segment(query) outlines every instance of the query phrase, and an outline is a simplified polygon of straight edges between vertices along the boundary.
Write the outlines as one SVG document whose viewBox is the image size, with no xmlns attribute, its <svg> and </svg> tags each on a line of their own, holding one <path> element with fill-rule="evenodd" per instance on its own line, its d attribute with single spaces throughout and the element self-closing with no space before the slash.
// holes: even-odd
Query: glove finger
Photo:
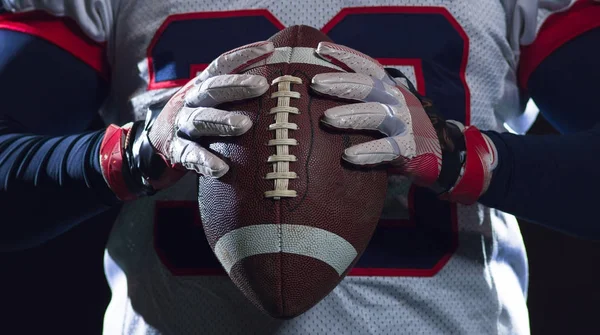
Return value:
<svg viewBox="0 0 600 335">
<path fill-rule="evenodd" d="M 342 158 L 352 164 L 361 165 L 376 165 L 393 161 L 399 158 L 401 153 L 397 142 L 391 137 L 381 139 L 363 143 L 353 146 L 345 150 Z"/>
<path fill-rule="evenodd" d="M 197 78 L 196 83 L 199 83 L 209 78 L 219 75 L 234 73 L 247 66 L 257 62 L 271 55 L 274 51 L 274 46 L 272 42 L 264 41 L 252 43 L 227 52 L 221 55 L 211 62 L 208 66 Z"/>
<path fill-rule="evenodd" d="M 182 138 L 178 138 L 173 141 L 171 148 L 171 162 L 182 166 L 188 170 L 193 171 L 201 175 L 218 178 L 224 175 L 229 170 L 229 166 L 222 160 L 214 154 L 194 142 Z"/>
<path fill-rule="evenodd" d="M 263 76 L 255 75 L 242 74 L 240 75 L 221 75 L 210 78 L 200 84 L 199 86 L 188 91 L 185 98 L 185 105 L 191 107 L 211 107 L 223 103 L 247 99 L 257 97 L 265 93 L 269 88 L 269 83 Z"/>
<path fill-rule="evenodd" d="M 371 102 L 369 103 L 361 103 L 345 105 L 332 108 L 325 111 L 322 122 L 337 128 L 361 130 L 376 130 L 388 136 L 397 136 L 409 130 L 407 125 L 410 121 L 410 115 L 407 109 L 402 107 L 385 105 L 380 103 Z"/>
<path fill-rule="evenodd" d="M 391 105 L 403 104 L 404 100 L 403 96 L 395 86 L 389 85 L 378 79 L 363 74 L 355 73 L 324 73 L 313 76 L 311 88 L 318 93 L 343 99 L 363 101 L 364 102 L 378 102 Z"/>
<path fill-rule="evenodd" d="M 193 139 L 196 139 L 203 136 L 235 136 L 243 134 L 251 128 L 252 122 L 249 117 L 238 113 L 230 112 L 212 108 L 194 108 L 184 107 L 180 112 L 177 121 L 178 131 Z"/>
<path fill-rule="evenodd" d="M 348 71 L 353 72 L 360 73 L 392 84 L 391 80 L 385 71 L 384 67 L 376 60 L 354 49 L 341 45 L 329 42 L 320 42 L 316 50 L 317 54 L 324 59 L 334 64 L 339 66 Z"/>
</svg>

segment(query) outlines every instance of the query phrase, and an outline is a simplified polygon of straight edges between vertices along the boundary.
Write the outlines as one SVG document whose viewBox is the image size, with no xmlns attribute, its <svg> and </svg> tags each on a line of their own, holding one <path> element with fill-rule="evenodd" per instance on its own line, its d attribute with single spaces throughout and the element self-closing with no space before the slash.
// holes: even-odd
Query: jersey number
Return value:
<svg viewBox="0 0 600 335">
<path fill-rule="evenodd" d="M 464 78 L 469 47 L 467 34 L 445 8 L 431 7 L 366 7 L 342 9 L 322 30 L 337 43 L 349 46 L 376 58 L 385 65 L 400 67 L 413 78 L 419 91 L 432 98 L 447 118 L 469 124 L 470 94 Z M 349 275 L 408 276 L 433 276 L 442 269 L 458 246 L 456 206 L 439 200 L 425 189 L 409 186 L 402 177 L 391 175 L 389 185 L 393 188 L 383 217 L 369 246 Z M 229 12 L 185 14 L 170 16 L 160 28 L 148 49 L 148 61 L 150 77 L 149 89 L 182 86 L 222 52 L 249 43 L 266 39 L 284 27 L 267 9 Z M 198 205 L 193 202 L 157 202 L 155 210 L 155 247 L 163 263 L 176 275 L 225 274 L 206 242 L 198 213 Z M 210 34 L 195 34 L 199 31 L 210 31 Z"/>
</svg>

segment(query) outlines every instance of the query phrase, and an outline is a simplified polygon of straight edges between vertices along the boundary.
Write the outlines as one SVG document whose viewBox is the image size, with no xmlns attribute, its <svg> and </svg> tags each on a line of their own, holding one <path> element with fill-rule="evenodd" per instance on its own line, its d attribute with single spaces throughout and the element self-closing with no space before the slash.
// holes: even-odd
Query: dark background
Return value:
<svg viewBox="0 0 600 335">
<path fill-rule="evenodd" d="M 100 334 L 104 311 L 110 299 L 110 293 L 104 277 L 102 260 L 104 246 L 107 239 L 114 211 L 76 228 L 44 246 L 22 252 L 0 254 L 0 332 L 7 334 Z M 596 287 L 600 281 L 600 271 L 597 266 L 600 253 L 600 244 L 567 236 L 527 222 L 521 222 L 521 228 L 528 251 L 530 268 L 529 305 L 532 334 L 591 334 L 598 329 L 597 311 L 600 304 L 600 290 Z M 530 133 L 537 134 L 554 132 L 550 126 L 539 118 Z"/>
</svg>

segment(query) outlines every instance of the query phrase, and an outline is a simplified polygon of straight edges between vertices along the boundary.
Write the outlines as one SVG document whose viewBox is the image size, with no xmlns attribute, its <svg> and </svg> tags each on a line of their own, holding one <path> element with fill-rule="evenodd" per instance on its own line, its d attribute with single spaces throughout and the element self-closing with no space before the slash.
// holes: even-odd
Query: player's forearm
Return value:
<svg viewBox="0 0 600 335">
<path fill-rule="evenodd" d="M 597 191 L 600 187 L 600 180 L 596 178 L 597 168 L 600 164 L 600 125 L 590 130 L 571 134 L 538 136 L 534 135 L 521 136 L 505 133 L 486 132 L 498 148 L 499 164 L 495 170 L 490 187 L 479 201 L 485 205 L 511 213 L 519 217 L 545 225 L 577 236 L 596 239 L 600 238 L 600 225 L 594 222 L 597 210 Z"/>
<path fill-rule="evenodd" d="M 32 135 L 20 133 L 12 122 L 0 119 L 0 201 L 3 219 L 0 224 L 0 250 L 13 250 L 36 245 L 52 238 L 71 228 L 78 223 L 109 208 L 117 200 L 104 182 L 99 166 L 98 149 L 105 130 L 68 136 L 53 137 Z"/>
</svg>

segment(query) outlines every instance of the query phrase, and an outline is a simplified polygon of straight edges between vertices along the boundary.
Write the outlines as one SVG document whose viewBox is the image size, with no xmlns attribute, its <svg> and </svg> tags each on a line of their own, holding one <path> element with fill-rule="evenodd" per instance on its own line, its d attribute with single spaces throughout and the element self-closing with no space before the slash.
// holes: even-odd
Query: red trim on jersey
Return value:
<svg viewBox="0 0 600 335">
<path fill-rule="evenodd" d="M 66 17 L 56 17 L 42 11 L 32 11 L 21 13 L 11 13 L 0 15 L 0 29 L 4 29 L 28 34 L 45 40 L 65 50 L 94 69 L 105 78 L 109 78 L 109 69 L 105 54 L 105 43 L 99 43 L 94 41 L 85 35 L 74 20 Z"/>
<path fill-rule="evenodd" d="M 148 67 L 149 79 L 148 90 L 152 90 L 184 86 L 188 82 L 195 77 L 195 73 L 203 70 L 210 64 L 192 64 L 190 67 L 190 73 L 193 77 L 184 79 L 156 82 L 153 60 L 151 53 L 159 39 L 170 24 L 177 21 L 213 18 L 225 18 L 251 16 L 261 16 L 267 19 L 277 28 L 281 30 L 285 27 L 277 18 L 266 9 L 257 9 L 253 10 L 244 10 L 217 12 L 205 12 L 178 14 L 172 15 L 166 18 L 156 32 L 146 52 Z"/>
<path fill-rule="evenodd" d="M 460 24 L 456 20 L 452 14 L 445 8 L 441 7 L 415 7 L 393 6 L 384 6 L 380 7 L 360 7 L 344 8 L 334 17 L 322 27 L 321 31 L 326 34 L 341 21 L 347 16 L 355 14 L 370 14 L 393 13 L 422 14 L 436 14 L 443 15 L 462 38 L 464 42 L 463 53 L 463 57 L 461 61 L 460 79 L 465 89 L 465 105 L 466 109 L 465 122 L 466 126 L 470 125 L 470 90 L 466 80 L 466 69 L 468 61 L 469 49 L 469 40 L 468 36 Z"/>
<path fill-rule="evenodd" d="M 522 47 L 519 70 L 518 71 L 519 80 L 518 80 L 520 88 L 527 90 L 527 83 L 531 75 L 542 62 L 551 54 L 567 42 L 592 29 L 600 27 L 600 3 L 590 0 L 579 0 L 567 11 L 554 14 L 549 17 L 542 26 L 535 41 L 530 45 Z"/>
</svg>

